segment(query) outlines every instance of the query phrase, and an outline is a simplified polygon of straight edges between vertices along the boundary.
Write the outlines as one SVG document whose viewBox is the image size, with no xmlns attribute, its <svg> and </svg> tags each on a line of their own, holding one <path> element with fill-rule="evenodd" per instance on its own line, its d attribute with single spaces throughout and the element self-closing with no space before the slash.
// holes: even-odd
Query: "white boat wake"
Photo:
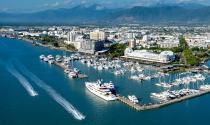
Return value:
<svg viewBox="0 0 210 125">
<path fill-rule="evenodd" d="M 22 65 L 19 62 L 17 63 L 22 73 L 29 78 L 41 88 L 45 90 L 54 100 L 58 103 L 69 113 L 73 115 L 75 119 L 81 120 L 85 119 L 85 116 L 81 113 L 71 104 L 65 99 L 60 95 L 51 87 L 44 82 L 31 72 L 27 69 L 26 68 L 26 67 Z"/>
<path fill-rule="evenodd" d="M 16 79 L 17 77 L 17 79 L 25 89 L 26 89 L 30 96 L 37 96 L 38 94 L 33 88 L 29 82 L 28 82 L 26 78 L 17 71 L 12 64 L 13 63 L 8 62 L 10 63 L 6 66 L 7 71 L 12 74 Z"/>
</svg>

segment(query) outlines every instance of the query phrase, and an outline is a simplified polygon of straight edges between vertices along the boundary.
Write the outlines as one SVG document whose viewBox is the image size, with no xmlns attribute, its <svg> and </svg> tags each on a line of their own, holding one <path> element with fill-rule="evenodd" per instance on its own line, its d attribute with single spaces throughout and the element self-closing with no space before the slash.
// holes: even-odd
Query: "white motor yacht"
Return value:
<svg viewBox="0 0 210 125">
<path fill-rule="evenodd" d="M 40 55 L 39 59 L 40 58 L 42 61 L 45 57 L 45 55 Z"/>
<path fill-rule="evenodd" d="M 99 97 L 107 101 L 112 101 L 117 99 L 117 96 L 113 94 L 112 93 L 110 89 L 107 85 L 105 85 L 99 80 L 95 82 L 85 82 L 85 85 L 88 90 Z"/>
<path fill-rule="evenodd" d="M 137 97 L 134 95 L 128 95 L 128 99 L 132 102 L 136 104 L 137 103 L 139 102 Z"/>
</svg>

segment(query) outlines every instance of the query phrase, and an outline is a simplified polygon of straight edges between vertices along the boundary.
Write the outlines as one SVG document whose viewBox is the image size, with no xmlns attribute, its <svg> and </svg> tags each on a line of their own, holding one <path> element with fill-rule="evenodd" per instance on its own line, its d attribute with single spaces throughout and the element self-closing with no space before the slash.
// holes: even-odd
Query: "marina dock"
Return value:
<svg viewBox="0 0 210 125">
<path fill-rule="evenodd" d="M 119 101 L 137 110 L 138 110 L 142 107 L 141 106 L 140 104 L 136 104 L 132 102 L 127 98 L 123 96 L 117 95 Z"/>
<path fill-rule="evenodd" d="M 165 100 L 157 103 L 150 103 L 146 104 L 138 103 L 134 103 L 134 101 L 133 100 L 123 96 L 119 95 L 117 95 L 119 101 L 134 109 L 138 111 L 142 111 L 154 109 L 160 108 L 176 103 L 183 101 L 200 96 L 210 93 L 210 88 L 202 91 L 199 89 L 198 91 L 196 88 L 196 92 L 194 92 L 190 93 L 189 91 L 186 93 L 178 95 L 174 94 L 172 94 L 177 96 L 175 96 L 169 97 L 169 96 L 162 100 Z M 107 61 L 100 63 L 100 61 L 97 63 L 92 60 L 92 62 L 89 58 L 86 60 L 81 60 L 81 62 L 90 66 L 92 63 L 92 66 L 95 66 L 98 71 L 100 67 L 100 70 L 107 69 L 105 68 L 109 69 L 109 67 L 103 68 L 104 64 L 108 63 L 107 62 Z M 63 70 L 67 69 L 72 72 L 76 69 L 72 69 L 68 67 L 70 66 L 64 62 L 60 61 L 55 61 L 53 64 L 63 69 Z M 190 76 L 192 77 L 197 81 L 204 81 L 205 79 L 205 77 L 201 74 L 196 77 L 194 76 Z M 88 76 L 84 74 L 77 72 L 77 76 L 73 78 L 87 78 Z M 200 73 L 204 71 L 202 70 L 196 69 L 192 69 L 188 72 L 196 72 Z M 157 72 L 157 76 L 160 77 L 162 77 L 166 75 L 167 74 L 158 74 Z M 114 61 L 112 64 L 117 67 L 118 66 L 120 66 L 117 63 L 116 65 Z M 102 64 L 100 65 L 94 65 L 94 63 L 96 64 Z M 124 63 L 124 64 L 129 65 L 131 64 Z M 199 79 L 196 78 L 199 77 Z M 171 66 L 166 66 L 169 67 Z M 156 78 L 158 77 L 153 77 Z M 183 78 L 185 79 L 184 76 Z M 188 83 L 183 83 L 186 84 Z M 94 58 L 93 56 L 92 58 Z M 73 57 L 72 59 L 74 59 Z M 209 71 L 208 69 L 207 71 Z M 194 88 L 193 90 L 195 90 Z M 141 67 L 140 68 L 141 70 Z"/>
<path fill-rule="evenodd" d="M 55 61 L 54 64 L 59 67 L 63 69 L 64 70 L 68 68 L 67 66 L 62 64 L 63 63 L 59 63 Z M 87 78 L 88 76 L 84 74 L 79 73 L 78 76 L 78 78 L 83 79 L 83 78 Z"/>
<path fill-rule="evenodd" d="M 67 69 L 68 67 L 66 65 L 62 65 L 62 63 L 59 63 L 55 61 L 54 64 L 59 67 L 63 69 Z"/>
<path fill-rule="evenodd" d="M 154 109 L 161 108 L 166 106 L 171 105 L 175 103 L 181 102 L 187 100 L 198 97 L 203 95 L 208 94 L 210 93 L 210 88 L 209 90 L 201 91 L 197 93 L 191 95 L 187 95 L 179 98 L 174 99 L 164 102 L 153 104 L 147 104 L 143 105 L 139 104 L 136 104 L 132 102 L 127 98 L 123 96 L 118 95 L 118 100 L 123 103 L 133 108 L 138 111 L 142 111 Z"/>
</svg>

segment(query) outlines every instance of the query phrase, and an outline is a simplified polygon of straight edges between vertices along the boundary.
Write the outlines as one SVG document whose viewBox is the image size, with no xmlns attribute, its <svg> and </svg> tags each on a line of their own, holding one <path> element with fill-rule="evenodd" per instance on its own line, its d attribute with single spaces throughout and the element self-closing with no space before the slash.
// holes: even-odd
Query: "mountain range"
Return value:
<svg viewBox="0 0 210 125">
<path fill-rule="evenodd" d="M 39 12 L 29 13 L 10 13 L 0 12 L 0 24 L 16 24 L 20 23 L 33 24 L 114 24 L 137 23 L 150 23 L 154 24 L 159 23 L 157 24 L 166 23 L 210 23 L 210 6 L 207 6 L 195 4 L 191 4 L 183 5 L 185 4 L 177 5 L 165 5 L 147 6 L 149 7 L 141 6 L 137 6 L 129 8 L 118 8 L 112 9 L 104 7 L 100 5 L 95 4 L 90 6 L 78 6 L 71 8 L 64 8 L 52 10 L 47 10 Z"/>
</svg>

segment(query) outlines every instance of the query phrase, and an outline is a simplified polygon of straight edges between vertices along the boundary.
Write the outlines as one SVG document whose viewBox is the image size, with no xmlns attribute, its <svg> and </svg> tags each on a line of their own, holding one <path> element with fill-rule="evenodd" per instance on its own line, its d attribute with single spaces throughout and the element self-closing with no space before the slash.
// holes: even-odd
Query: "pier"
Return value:
<svg viewBox="0 0 210 125">
<path fill-rule="evenodd" d="M 208 94 L 210 93 L 210 88 L 209 90 L 201 91 L 197 93 L 189 95 L 188 95 L 178 98 L 167 101 L 154 104 L 140 105 L 142 104 L 136 104 L 132 102 L 127 98 L 123 96 L 117 95 L 118 96 L 118 100 L 123 103 L 133 108 L 138 111 L 142 111 L 154 109 L 161 108 L 166 106 L 171 105 L 175 103 L 181 102 L 187 100 L 198 97 L 203 95 Z"/>
<path fill-rule="evenodd" d="M 118 99 L 118 100 L 127 105 L 137 110 L 138 110 L 142 107 L 140 106 L 142 105 L 138 104 L 132 102 L 127 98 L 123 96 L 117 95 Z"/>
<path fill-rule="evenodd" d="M 67 66 L 61 63 L 59 63 L 55 61 L 54 64 L 59 67 L 65 70 L 65 69 L 69 68 Z"/>
<path fill-rule="evenodd" d="M 64 70 L 68 68 L 67 66 L 62 63 L 59 63 L 55 61 L 54 64 L 59 67 L 63 69 Z M 79 73 L 78 76 L 78 78 L 83 79 L 83 78 L 87 78 L 88 76 L 84 74 Z"/>
</svg>

